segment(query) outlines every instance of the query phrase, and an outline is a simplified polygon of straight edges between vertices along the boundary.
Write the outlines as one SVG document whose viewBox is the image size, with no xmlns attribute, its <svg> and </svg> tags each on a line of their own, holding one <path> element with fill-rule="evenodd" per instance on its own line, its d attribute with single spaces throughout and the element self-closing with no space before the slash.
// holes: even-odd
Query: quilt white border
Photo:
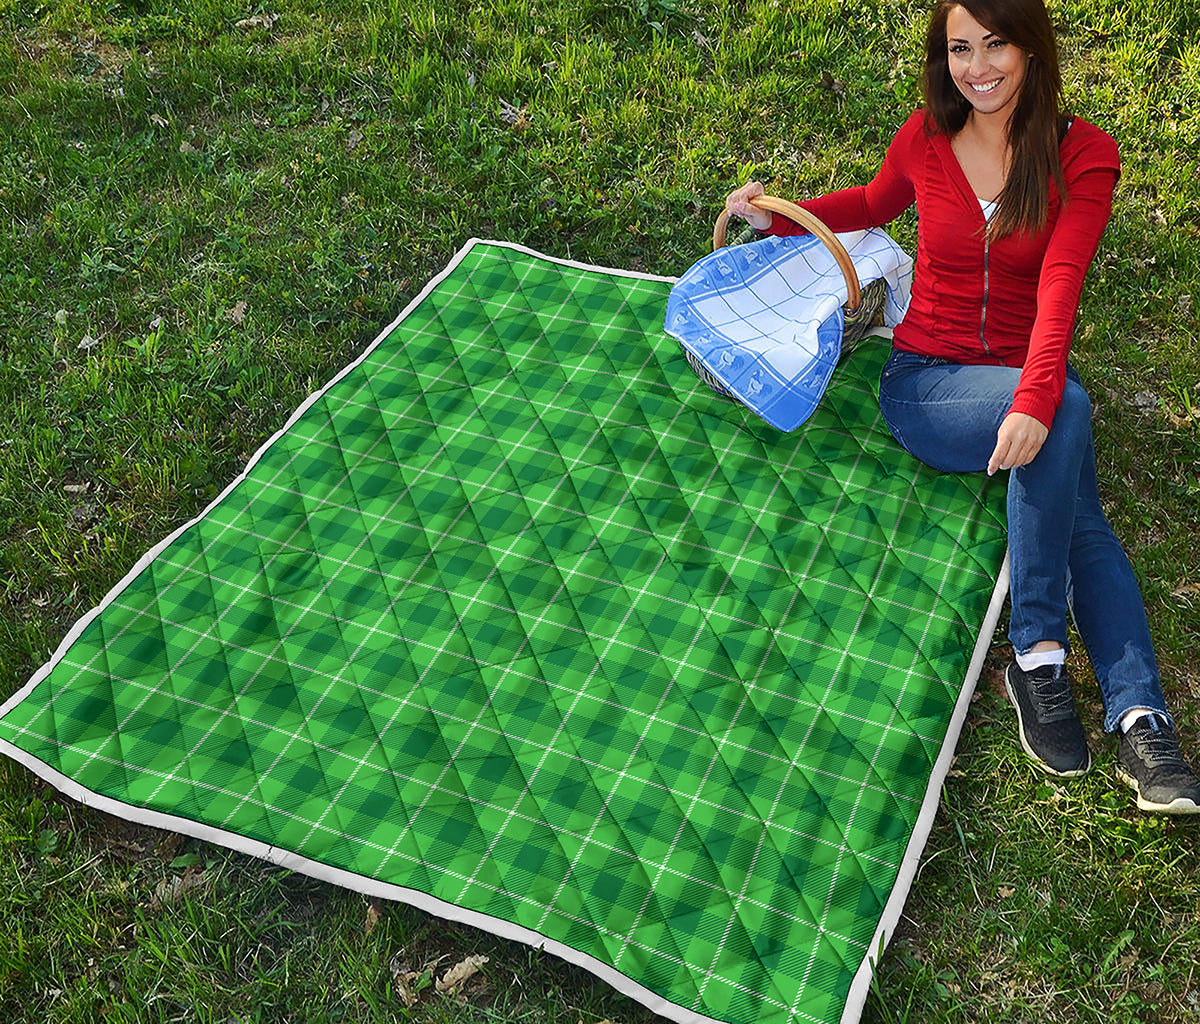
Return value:
<svg viewBox="0 0 1200 1024">
<path fill-rule="evenodd" d="M 431 897 L 427 894 L 320 863 L 287 850 L 185 818 L 128 804 L 89 790 L 1 737 L 0 750 L 72 799 L 116 817 L 220 845 L 333 884 L 372 896 L 406 903 L 432 914 L 545 950 L 588 971 L 656 1013 L 679 1024 L 726 1024 L 670 1001 L 607 964 L 533 930 Z M 149 549 L 99 603 L 74 623 L 49 660 L 0 707 L 0 718 L 22 701 L 56 666 L 85 629 L 177 537 L 204 518 L 242 482 L 264 454 L 325 393 L 360 364 L 478 245 L 498 246 L 564 266 L 634 279 L 673 283 L 677 278 L 596 265 L 548 255 L 516 243 L 471 237 L 358 357 L 299 405 L 283 425 L 249 459 L 244 469 L 198 514 Z M 840 1022 L 853 1024 L 859 1020 L 875 970 L 902 912 L 932 826 L 941 791 L 1008 588 L 1008 559 L 1006 555 L 938 758 L 933 767 L 918 818 L 875 933 L 850 987 Z M 891 331 L 880 329 L 870 333 L 890 338 Z"/>
</svg>

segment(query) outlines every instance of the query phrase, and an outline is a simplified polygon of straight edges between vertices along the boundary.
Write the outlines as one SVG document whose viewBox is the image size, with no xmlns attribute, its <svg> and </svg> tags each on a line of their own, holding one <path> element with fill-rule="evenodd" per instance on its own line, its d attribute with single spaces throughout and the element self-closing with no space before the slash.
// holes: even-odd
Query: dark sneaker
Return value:
<svg viewBox="0 0 1200 1024">
<path fill-rule="evenodd" d="M 1119 737 L 1117 776 L 1137 791 L 1137 805 L 1141 810 L 1171 814 L 1200 814 L 1200 780 L 1185 761 L 1172 726 L 1154 715 L 1144 715 Z"/>
<path fill-rule="evenodd" d="M 1069 673 L 1065 665 L 1044 666 L 1025 673 L 1015 661 L 1007 668 L 1005 680 L 1006 690 L 1017 712 L 1021 744 L 1026 753 L 1050 774 L 1062 777 L 1083 775 L 1091 767 L 1091 755 L 1082 726 L 1075 709 Z"/>
</svg>

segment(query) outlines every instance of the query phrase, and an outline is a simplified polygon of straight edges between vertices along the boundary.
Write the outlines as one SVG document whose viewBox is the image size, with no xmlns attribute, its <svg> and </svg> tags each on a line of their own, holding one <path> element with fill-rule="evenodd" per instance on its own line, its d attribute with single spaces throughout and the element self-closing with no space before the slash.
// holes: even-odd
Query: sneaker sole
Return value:
<svg viewBox="0 0 1200 1024">
<path fill-rule="evenodd" d="M 1135 777 L 1118 764 L 1115 773 L 1118 779 L 1134 790 L 1137 796 L 1136 804 L 1139 809 L 1144 811 L 1174 815 L 1191 815 L 1200 814 L 1200 804 L 1186 797 L 1178 797 L 1168 804 L 1150 801 L 1143 797 L 1140 791 L 1140 786 Z"/>
<path fill-rule="evenodd" d="M 1020 743 L 1026 755 L 1038 765 L 1045 773 L 1061 778 L 1072 778 L 1081 776 L 1087 773 L 1093 765 L 1093 759 L 1089 747 L 1087 763 L 1081 768 L 1063 771 L 1056 769 L 1044 761 L 1031 747 L 1026 738 L 1023 720 L 1020 707 L 1006 671 L 1004 680 L 1005 690 L 1018 718 L 1018 732 Z"/>
</svg>

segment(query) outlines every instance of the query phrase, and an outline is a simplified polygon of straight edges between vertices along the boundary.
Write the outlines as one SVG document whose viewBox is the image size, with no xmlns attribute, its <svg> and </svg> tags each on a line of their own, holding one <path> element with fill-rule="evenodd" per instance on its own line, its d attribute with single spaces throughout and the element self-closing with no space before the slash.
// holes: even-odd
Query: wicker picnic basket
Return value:
<svg viewBox="0 0 1200 1024">
<path fill-rule="evenodd" d="M 846 356 L 878 320 L 886 295 L 886 282 L 881 278 L 861 287 L 851 258 L 838 238 L 821 220 L 798 205 L 782 198 L 760 194 L 750 200 L 751 204 L 761 209 L 780 213 L 798 223 L 814 235 L 830 250 L 843 274 L 848 290 L 848 300 L 843 306 L 844 323 L 841 355 Z M 719 396 L 736 400 L 735 396 L 712 374 L 708 371 L 694 354 L 684 347 L 683 351 L 688 363 L 700 379 Z M 714 224 L 713 237 L 713 251 L 725 246 L 729 213 L 723 209 Z M 734 240 L 734 245 L 759 238 L 757 233 L 748 224 L 745 231 Z"/>
</svg>

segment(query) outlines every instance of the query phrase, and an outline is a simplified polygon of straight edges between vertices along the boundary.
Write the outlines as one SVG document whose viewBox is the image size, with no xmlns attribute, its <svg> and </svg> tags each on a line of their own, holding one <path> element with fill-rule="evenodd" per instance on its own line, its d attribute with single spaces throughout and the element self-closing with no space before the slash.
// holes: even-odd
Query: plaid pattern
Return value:
<svg viewBox="0 0 1200 1024">
<path fill-rule="evenodd" d="M 873 937 L 921 807 L 1004 551 L 1002 484 L 932 473 L 903 454 L 880 423 L 874 382 L 888 346 L 870 338 L 842 365 L 817 416 L 788 436 L 707 391 L 661 328 L 669 282 L 563 264 L 511 246 L 475 242 L 365 355 L 305 406 L 207 513 L 160 545 L 0 712 L 0 749 L 136 814 L 160 811 L 174 827 L 259 851 L 293 866 L 470 912 L 472 920 L 570 953 L 675 1018 L 772 1023 L 836 1020 Z"/>
</svg>

